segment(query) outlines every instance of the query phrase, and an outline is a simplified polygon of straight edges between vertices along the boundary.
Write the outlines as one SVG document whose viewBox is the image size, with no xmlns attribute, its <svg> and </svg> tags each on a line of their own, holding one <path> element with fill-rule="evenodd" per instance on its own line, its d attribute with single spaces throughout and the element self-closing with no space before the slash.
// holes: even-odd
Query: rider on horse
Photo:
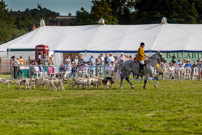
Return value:
<svg viewBox="0 0 202 135">
<path fill-rule="evenodd" d="M 146 56 L 144 53 L 144 49 L 145 45 L 142 41 L 140 44 L 139 50 L 138 48 L 138 53 L 136 58 L 135 61 L 139 62 L 139 73 L 142 73 L 143 72 L 143 68 L 145 64 L 145 61 L 144 63 Z"/>
</svg>

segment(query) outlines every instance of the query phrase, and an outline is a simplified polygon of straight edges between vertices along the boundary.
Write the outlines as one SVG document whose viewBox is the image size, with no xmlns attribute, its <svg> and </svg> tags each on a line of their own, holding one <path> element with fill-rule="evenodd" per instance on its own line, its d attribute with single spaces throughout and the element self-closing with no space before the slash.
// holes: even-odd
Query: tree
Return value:
<svg viewBox="0 0 202 135">
<path fill-rule="evenodd" d="M 91 8 L 91 12 L 90 13 L 88 12 L 83 8 L 81 8 L 81 11 L 77 11 L 77 25 L 84 25 L 96 23 L 102 18 L 105 19 L 105 23 L 108 24 L 117 24 L 118 22 L 118 21 L 112 14 L 112 10 L 110 9 L 110 5 L 104 1 L 102 0 L 100 1 L 94 0 L 92 1 L 93 5 Z"/>
<path fill-rule="evenodd" d="M 97 21 L 101 18 L 105 19 L 105 22 L 108 24 L 117 24 L 118 22 L 118 20 L 112 15 L 112 11 L 109 4 L 103 1 L 99 1 L 96 0 L 92 1 L 93 5 L 91 9 L 91 19 L 92 17 L 93 21 Z"/>
<path fill-rule="evenodd" d="M 133 23 L 138 24 L 147 24 L 152 22 L 164 16 L 170 19 L 179 23 L 192 23 L 190 24 L 196 23 L 196 18 L 198 15 L 196 8 L 190 4 L 188 0 L 136 0 L 135 5 L 135 11 L 132 16 Z"/>
<path fill-rule="evenodd" d="M 131 24 L 132 22 L 131 17 L 130 19 L 131 10 L 134 10 L 134 5 L 135 1 L 134 3 L 135 0 L 103 0 L 106 2 L 110 5 L 110 7 L 112 10 L 112 15 L 116 17 L 118 20 L 120 25 L 121 24 Z"/>
<path fill-rule="evenodd" d="M 16 31 L 14 23 L 15 19 L 12 14 L 11 12 L 13 11 L 8 11 L 10 10 L 6 9 L 7 5 L 4 4 L 6 3 L 2 0 L 0 2 L 0 21 L 1 19 L 0 24 L 0 42 L 6 41 L 7 40 L 12 37 L 14 36 L 12 35 L 14 35 Z"/>
<path fill-rule="evenodd" d="M 196 9 L 198 13 L 198 17 L 196 17 L 196 22 L 200 24 L 202 23 L 202 1 L 200 0 L 188 0 L 190 3 L 190 5 L 194 6 Z"/>
</svg>

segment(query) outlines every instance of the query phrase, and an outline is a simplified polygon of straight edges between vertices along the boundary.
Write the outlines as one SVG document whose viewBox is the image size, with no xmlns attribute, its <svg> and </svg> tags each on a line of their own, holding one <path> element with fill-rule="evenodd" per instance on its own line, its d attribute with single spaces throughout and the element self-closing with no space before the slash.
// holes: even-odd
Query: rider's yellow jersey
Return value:
<svg viewBox="0 0 202 135">
<path fill-rule="evenodd" d="M 144 49 L 141 47 L 139 47 L 137 56 L 135 60 L 135 61 L 139 61 L 144 60 L 145 62 L 145 57 L 143 57 L 147 55 L 144 54 Z"/>
</svg>

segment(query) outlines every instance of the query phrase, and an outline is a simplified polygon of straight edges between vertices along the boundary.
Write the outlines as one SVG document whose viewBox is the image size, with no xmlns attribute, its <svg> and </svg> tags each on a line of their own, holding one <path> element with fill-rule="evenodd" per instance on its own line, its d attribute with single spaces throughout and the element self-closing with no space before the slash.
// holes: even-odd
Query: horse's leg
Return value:
<svg viewBox="0 0 202 135">
<path fill-rule="evenodd" d="M 121 77 L 120 87 L 122 90 L 122 84 L 123 80 L 125 77 L 126 76 L 124 72 Z"/>
<path fill-rule="evenodd" d="M 144 85 L 143 88 L 146 89 L 146 84 L 148 79 L 148 75 L 149 74 L 145 75 L 144 81 Z"/>
<path fill-rule="evenodd" d="M 132 83 L 130 82 L 129 78 L 130 72 L 126 74 L 126 79 L 129 84 L 130 84 L 132 89 L 134 89 L 134 87 Z"/>
<path fill-rule="evenodd" d="M 156 85 L 155 83 L 154 88 L 156 88 L 157 87 L 159 83 L 158 82 L 158 76 L 154 76 L 156 75 L 152 76 L 157 80 Z"/>
</svg>

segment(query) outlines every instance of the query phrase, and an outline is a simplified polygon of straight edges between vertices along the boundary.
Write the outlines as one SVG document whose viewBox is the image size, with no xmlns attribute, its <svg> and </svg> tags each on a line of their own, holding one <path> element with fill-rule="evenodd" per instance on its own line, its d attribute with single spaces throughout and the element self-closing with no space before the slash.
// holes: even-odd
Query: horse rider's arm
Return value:
<svg viewBox="0 0 202 135">
<path fill-rule="evenodd" d="M 145 56 L 144 51 L 144 50 L 140 48 L 138 51 L 139 51 L 139 55 L 143 57 Z"/>
</svg>

